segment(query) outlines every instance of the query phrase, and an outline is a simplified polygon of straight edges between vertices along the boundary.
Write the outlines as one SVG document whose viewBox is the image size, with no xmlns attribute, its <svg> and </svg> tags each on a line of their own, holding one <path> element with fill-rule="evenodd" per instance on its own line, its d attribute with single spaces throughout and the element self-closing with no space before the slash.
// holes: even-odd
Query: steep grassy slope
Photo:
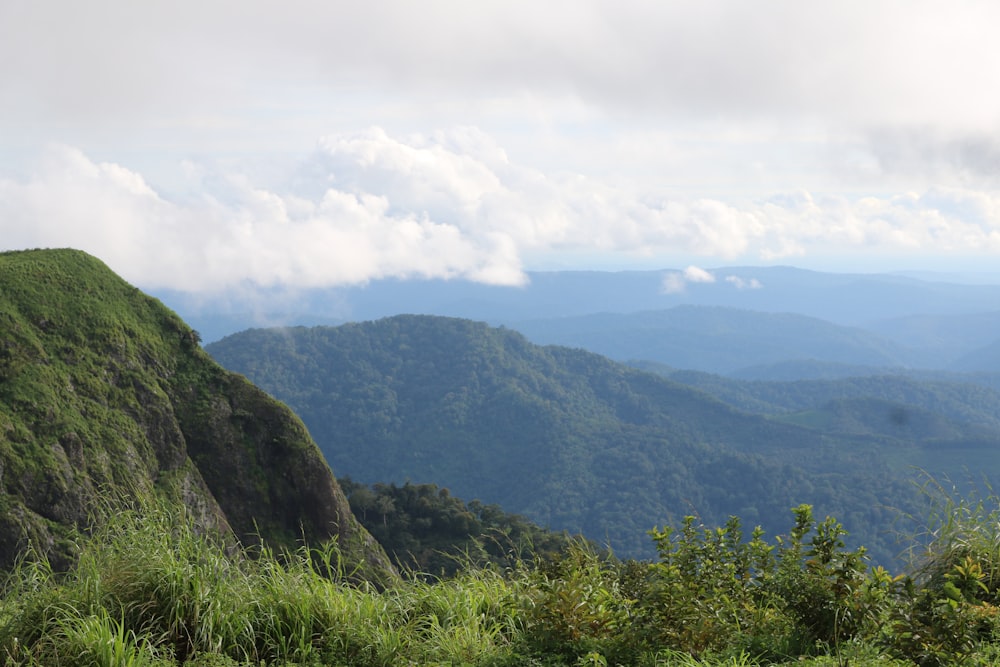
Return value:
<svg viewBox="0 0 1000 667">
<path fill-rule="evenodd" d="M 516 332 L 466 320 L 423 316 L 400 316 L 372 322 L 331 327 L 253 330 L 231 336 L 205 348 L 224 365 L 243 374 L 292 406 L 305 422 L 335 469 L 361 482 L 434 482 L 463 497 L 496 504 L 553 528 L 580 532 L 625 554 L 648 555 L 647 529 L 693 512 L 709 523 L 722 523 L 733 513 L 773 531 L 780 530 L 791 506 L 814 502 L 818 513 L 838 515 L 867 544 L 881 544 L 882 557 L 892 551 L 884 533 L 892 514 L 887 505 L 911 507 L 913 490 L 887 467 L 869 438 L 831 435 L 742 413 L 700 392 L 581 350 L 533 345 Z"/>
<path fill-rule="evenodd" d="M 67 536 L 74 528 L 84 528 L 110 501 L 146 502 L 157 498 L 187 507 L 203 526 L 233 532 L 240 540 L 252 543 L 260 537 L 277 546 L 293 546 L 301 537 L 315 542 L 335 537 L 377 566 L 385 557 L 354 518 L 330 470 L 299 419 L 246 380 L 219 367 L 199 347 L 197 334 L 161 304 L 123 281 L 95 258 L 72 249 L 0 253 L 0 565 L 9 565 L 28 539 L 47 547 L 58 565 L 72 556 Z"/>
</svg>

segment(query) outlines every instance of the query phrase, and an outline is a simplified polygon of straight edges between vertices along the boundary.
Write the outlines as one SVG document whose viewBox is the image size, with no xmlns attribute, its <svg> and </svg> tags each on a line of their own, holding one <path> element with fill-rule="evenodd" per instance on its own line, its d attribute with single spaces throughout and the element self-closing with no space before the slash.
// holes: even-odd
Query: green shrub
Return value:
<svg viewBox="0 0 1000 667">
<path fill-rule="evenodd" d="M 808 504 L 794 508 L 795 523 L 787 538 L 777 538 L 769 544 L 758 526 L 745 541 L 739 519 L 733 516 L 725 526 L 713 529 L 696 526 L 693 516 L 685 519 L 679 532 L 669 528 L 651 531 L 660 559 L 652 565 L 635 610 L 643 640 L 650 648 L 679 650 L 695 656 L 741 649 L 772 660 L 831 648 L 852 639 L 873 633 L 890 597 L 882 569 L 877 577 L 867 575 L 864 550 L 846 550 L 842 538 L 847 533 L 832 517 L 816 524 Z"/>
<path fill-rule="evenodd" d="M 949 488 L 930 478 L 923 488 L 931 506 L 923 532 L 912 537 L 910 575 L 898 586 L 897 600 L 892 613 L 890 632 L 886 634 L 885 641 L 895 654 L 921 665 L 945 665 L 969 662 L 988 645 L 1000 637 L 1000 549 L 1000 499 L 990 491 L 982 496 L 975 489 L 963 496 L 953 487 Z"/>
<path fill-rule="evenodd" d="M 529 578 L 524 607 L 524 638 L 530 654 L 558 656 L 573 663 L 588 656 L 621 657 L 631 640 L 627 632 L 630 625 L 632 601 L 623 594 L 620 567 L 612 560 L 598 556 L 589 546 L 581 542 L 570 546 L 560 557 L 540 559 L 536 570 Z"/>
</svg>

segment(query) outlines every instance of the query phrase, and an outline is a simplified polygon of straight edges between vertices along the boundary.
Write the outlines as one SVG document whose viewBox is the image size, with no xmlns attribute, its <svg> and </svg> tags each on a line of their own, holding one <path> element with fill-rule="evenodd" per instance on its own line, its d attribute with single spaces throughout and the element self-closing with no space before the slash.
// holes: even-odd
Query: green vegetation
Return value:
<svg viewBox="0 0 1000 667">
<path fill-rule="evenodd" d="M 434 484 L 375 484 L 370 487 L 342 477 L 339 481 L 358 520 L 389 554 L 398 570 L 410 572 L 427 579 L 454 575 L 462 568 L 491 566 L 502 567 L 530 561 L 536 557 L 556 553 L 583 539 L 543 529 L 521 516 L 506 513 L 497 505 L 485 505 L 477 501 L 467 503 Z"/>
<path fill-rule="evenodd" d="M 864 550 L 844 547 L 844 530 L 834 518 L 816 520 L 809 505 L 794 507 L 790 531 L 772 539 L 756 528 L 746 536 L 735 516 L 719 528 L 705 528 L 689 517 L 676 527 L 651 530 L 657 557 L 651 561 L 617 560 L 578 542 L 526 564 L 514 561 L 506 568 L 469 565 L 445 580 L 405 577 L 382 589 L 355 579 L 334 542 L 288 552 L 260 546 L 234 549 L 207 536 L 184 511 L 158 504 L 109 513 L 90 536 L 72 536 L 79 556 L 69 572 L 55 573 L 41 551 L 27 550 L 0 588 L 0 660 L 5 666 L 112 665 L 259 667 L 263 665 L 481 665 L 485 667 L 606 665 L 653 666 L 848 665 L 990 665 L 1000 658 L 1000 498 L 964 499 L 931 486 L 935 501 L 933 517 L 915 543 L 913 569 L 906 576 L 869 566 Z"/>
<path fill-rule="evenodd" d="M 218 360 L 291 406 L 307 425 L 335 472 L 363 483 L 434 482 L 460 496 L 500 506 L 553 530 L 582 534 L 626 557 L 652 557 L 656 554 L 644 533 L 657 522 L 678 523 L 690 513 L 708 525 L 722 524 L 734 513 L 774 534 L 784 527 L 788 507 L 809 502 L 820 515 L 836 515 L 857 528 L 851 545 L 867 544 L 877 562 L 889 565 L 900 550 L 890 531 L 895 509 L 919 514 L 920 504 L 906 459 L 920 448 L 852 432 L 823 431 L 742 412 L 699 391 L 581 350 L 533 345 L 516 332 L 466 320 L 421 316 L 403 316 L 344 326 L 246 331 L 205 347 Z"/>
<path fill-rule="evenodd" d="M 828 380 L 768 381 L 742 381 L 704 373 L 658 368 L 657 372 L 668 378 L 709 393 L 734 408 L 806 427 L 830 436 L 848 436 L 870 440 L 874 451 L 896 470 L 915 467 L 932 472 L 935 476 L 963 477 L 971 470 L 993 482 L 1000 481 L 1000 459 L 993 455 L 1000 443 L 1000 391 L 989 382 L 989 375 L 976 378 L 954 375 L 923 378 L 898 375 L 879 375 Z"/>
<path fill-rule="evenodd" d="M 249 382 L 215 364 L 199 346 L 199 336 L 162 305 L 126 284 L 95 259 L 73 250 L 0 253 L 0 560 L 0 662 L 6 667 L 62 665 L 172 665 L 242 667 L 269 665 L 639 665 L 987 665 L 1000 661 L 1000 500 L 991 494 L 969 497 L 930 482 L 922 493 L 905 482 L 898 468 L 915 452 L 986 451 L 996 420 L 990 391 L 884 383 L 878 396 L 840 396 L 836 385 L 776 387 L 755 397 L 755 416 L 691 388 L 576 349 L 534 347 L 517 333 L 462 320 L 410 316 L 332 329 L 250 332 L 212 350 L 265 379 L 274 395 L 286 394 L 324 441 L 325 454 L 365 484 L 345 479 L 350 505 L 300 419 Z M 860 547 L 900 515 L 914 530 L 904 574 L 896 575 L 886 543 Z M 611 550 L 533 525 L 525 517 L 610 542 Z M 822 404 L 805 404 L 810 391 L 828 396 Z M 374 533 L 404 573 L 398 577 Z M 851 537 L 833 515 L 858 530 Z M 517 516 L 499 509 L 508 497 Z"/>
<path fill-rule="evenodd" d="M 44 549 L 56 569 L 68 568 L 74 559 L 72 532 L 84 529 L 102 497 L 129 497 L 145 503 L 157 498 L 189 510 L 203 530 L 235 537 L 248 544 L 261 539 L 276 547 L 292 547 L 302 540 L 321 542 L 334 536 L 374 570 L 388 565 L 384 554 L 356 522 L 326 463 L 297 416 L 244 379 L 219 367 L 199 346 L 199 337 L 172 312 L 121 279 L 95 258 L 73 249 L 0 253 L 0 568 L 9 567 L 28 542 Z"/>
</svg>

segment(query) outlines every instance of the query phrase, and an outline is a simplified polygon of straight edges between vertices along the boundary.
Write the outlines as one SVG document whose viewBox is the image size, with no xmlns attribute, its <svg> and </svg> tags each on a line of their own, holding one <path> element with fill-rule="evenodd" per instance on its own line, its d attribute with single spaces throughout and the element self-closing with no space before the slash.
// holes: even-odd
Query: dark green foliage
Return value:
<svg viewBox="0 0 1000 667">
<path fill-rule="evenodd" d="M 354 520 L 336 482 L 303 425 L 290 411 L 242 378 L 221 368 L 199 347 L 197 334 L 161 304 L 126 283 L 95 258 L 72 249 L 0 253 L 0 567 L 8 567 L 28 544 L 46 550 L 56 569 L 66 568 L 73 559 L 73 530 L 90 530 L 94 513 L 102 503 L 119 499 L 143 503 L 159 499 L 187 508 L 205 530 L 232 534 L 248 543 L 263 538 L 274 545 L 293 546 L 302 539 L 323 540 L 335 535 L 360 558 L 385 565 L 384 556 Z"/>
<path fill-rule="evenodd" d="M 497 505 L 487 505 L 474 500 L 467 504 L 434 484 L 375 484 L 370 487 L 342 477 L 339 482 L 347 497 L 355 516 L 391 557 L 398 569 L 431 578 L 454 575 L 464 568 L 489 566 L 510 567 L 518 563 L 530 562 L 536 557 L 559 552 L 574 540 L 567 535 L 542 529 L 521 516 L 506 513 Z"/>
<path fill-rule="evenodd" d="M 627 569 L 619 562 L 600 556 L 583 543 L 572 545 L 557 558 L 543 558 L 531 576 L 524 607 L 525 625 L 524 641 L 531 651 L 543 656 L 557 656 L 573 665 L 590 653 L 624 664 L 633 663 L 642 644 L 633 632 L 633 608 L 635 601 L 630 598 L 623 580 Z"/>
<path fill-rule="evenodd" d="M 1000 499 L 991 491 L 983 495 L 978 489 L 963 494 L 932 478 L 928 478 L 923 489 L 932 502 L 922 529 L 912 537 L 910 575 L 898 586 L 901 603 L 894 609 L 888 643 L 897 653 L 923 665 L 949 665 L 965 660 L 980 649 L 983 642 L 995 642 L 1000 635 Z"/>
<path fill-rule="evenodd" d="M 652 566 L 650 578 L 640 598 L 641 617 L 639 622 L 647 641 L 695 653 L 718 652 L 736 645 L 773 659 L 810 653 L 818 647 L 831 647 L 872 632 L 888 598 L 881 583 L 867 576 L 865 550 L 846 550 L 841 538 L 845 534 L 839 523 L 829 518 L 817 524 L 813 519 L 811 507 L 803 505 L 794 509 L 796 523 L 787 536 L 768 543 L 759 527 L 744 541 L 739 519 L 733 516 L 724 527 L 709 529 L 697 527 L 690 516 L 678 533 L 670 529 L 652 531 L 660 559 Z"/>
<path fill-rule="evenodd" d="M 896 470 L 918 467 L 938 477 L 960 478 L 972 470 L 994 482 L 1000 481 L 1000 458 L 994 454 L 1000 446 L 1000 390 L 989 381 L 989 376 L 934 376 L 878 375 L 831 380 L 802 380 L 790 382 L 741 381 L 702 373 L 658 369 L 664 376 L 700 389 L 741 410 L 768 416 L 837 437 L 863 438 L 871 441 L 873 450 Z"/>
<path fill-rule="evenodd" d="M 206 347 L 226 367 L 241 373 L 297 410 L 335 470 L 365 483 L 435 482 L 461 496 L 494 503 L 548 528 L 583 534 L 625 556 L 653 556 L 645 533 L 650 526 L 694 514 L 707 523 L 722 523 L 734 513 L 777 533 L 789 507 L 808 501 L 821 513 L 842 516 L 858 528 L 854 538 L 869 544 L 876 559 L 888 563 L 897 553 L 888 531 L 893 506 L 913 511 L 916 493 L 905 479 L 910 470 L 893 470 L 874 439 L 825 433 L 742 413 L 696 390 L 579 350 L 533 345 L 516 332 L 470 321 L 436 317 L 400 316 L 372 322 L 330 327 L 246 331 Z"/>
</svg>

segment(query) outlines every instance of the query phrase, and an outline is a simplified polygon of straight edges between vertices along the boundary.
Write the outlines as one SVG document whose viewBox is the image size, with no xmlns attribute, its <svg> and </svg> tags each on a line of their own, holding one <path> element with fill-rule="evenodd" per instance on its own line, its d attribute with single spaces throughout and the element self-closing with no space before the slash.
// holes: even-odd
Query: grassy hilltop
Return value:
<svg viewBox="0 0 1000 667">
<path fill-rule="evenodd" d="M 337 537 L 343 545 L 355 545 L 358 557 L 382 564 L 385 557 L 353 517 L 333 475 L 298 417 L 244 379 L 219 367 L 200 348 L 197 333 L 156 300 L 125 282 L 94 257 L 72 249 L 0 253 L 0 565 L 9 567 L 28 543 L 42 547 L 57 566 L 69 564 L 74 554 L 70 536 L 121 501 L 129 505 L 162 502 L 185 508 L 205 528 L 228 532 L 249 545 L 261 538 L 275 546 L 292 547 L 302 538 L 315 542 Z"/>
</svg>

